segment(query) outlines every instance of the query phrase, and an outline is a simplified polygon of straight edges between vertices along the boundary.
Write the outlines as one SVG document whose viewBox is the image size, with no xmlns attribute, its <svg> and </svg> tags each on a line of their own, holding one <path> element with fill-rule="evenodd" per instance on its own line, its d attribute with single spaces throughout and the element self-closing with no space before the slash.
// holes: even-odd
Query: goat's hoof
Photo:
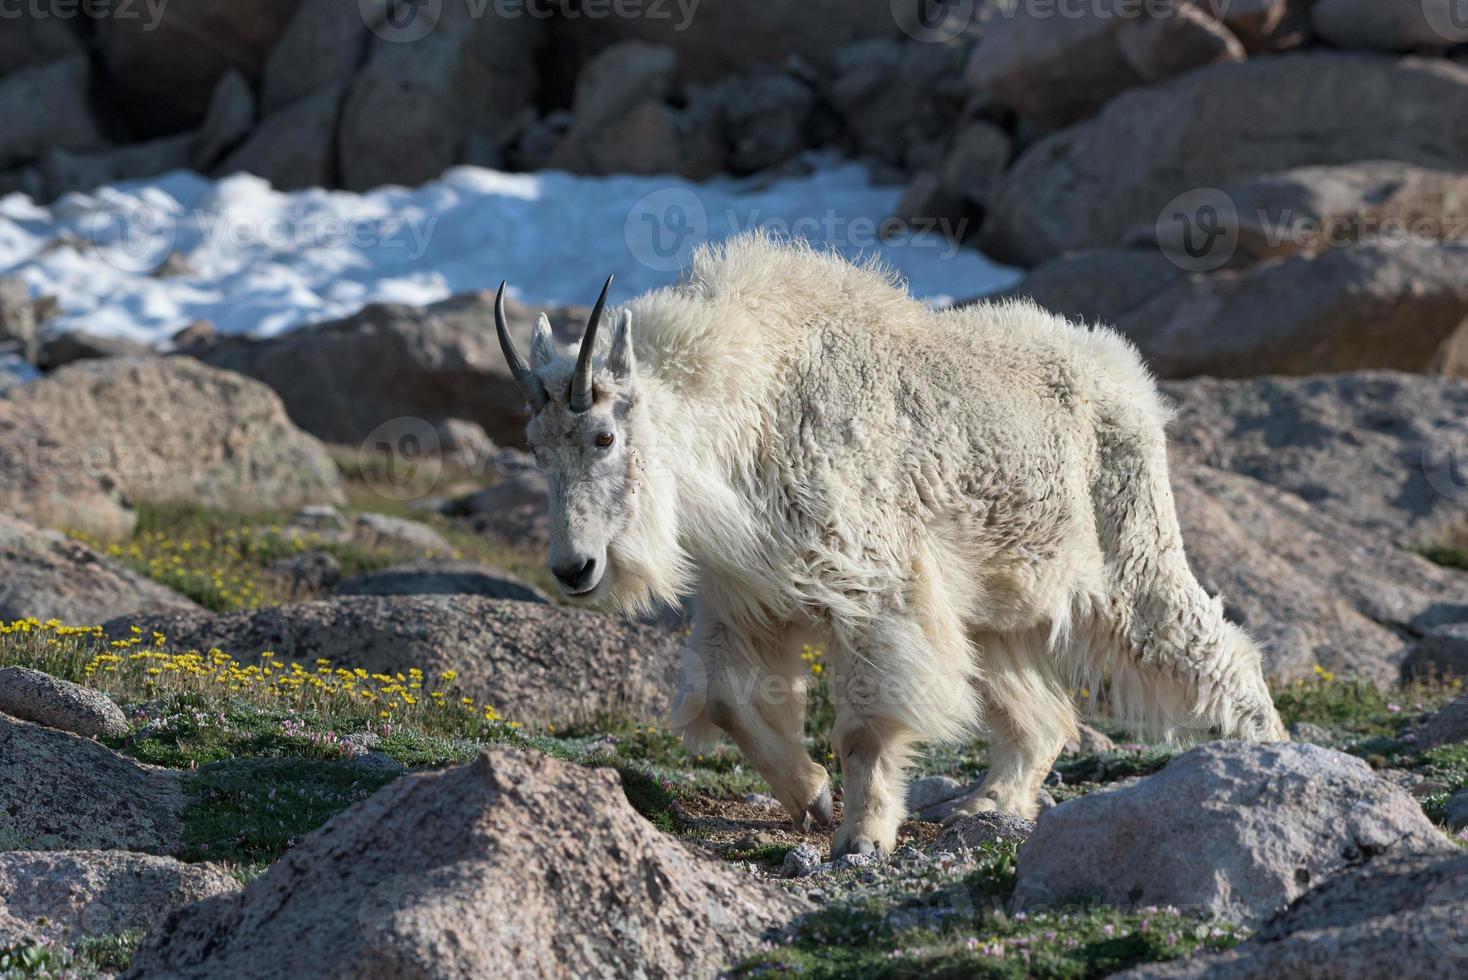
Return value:
<svg viewBox="0 0 1468 980">
<path fill-rule="evenodd" d="M 977 797 L 961 803 L 941 820 L 941 826 L 948 827 L 962 818 L 984 812 L 999 812 L 1001 808 L 998 802 L 988 797 Z"/>
<path fill-rule="evenodd" d="M 831 860 L 835 861 L 848 854 L 866 856 L 877 858 L 882 856 L 883 850 L 876 842 L 868 838 L 858 836 L 854 836 L 847 840 L 833 842 L 831 853 Z"/>
<path fill-rule="evenodd" d="M 816 798 L 809 803 L 795 822 L 799 831 L 808 834 L 818 827 L 822 828 L 831 826 L 833 822 L 833 808 L 831 786 L 828 780 L 823 786 Z"/>
</svg>

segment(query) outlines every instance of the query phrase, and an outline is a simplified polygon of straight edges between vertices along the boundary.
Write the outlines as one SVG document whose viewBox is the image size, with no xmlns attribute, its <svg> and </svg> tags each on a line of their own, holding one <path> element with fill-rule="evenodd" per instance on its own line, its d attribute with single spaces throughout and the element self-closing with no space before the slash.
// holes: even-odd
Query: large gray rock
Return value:
<svg viewBox="0 0 1468 980">
<path fill-rule="evenodd" d="M 354 596 L 220 615 L 202 613 L 119 618 L 104 625 L 109 636 L 127 636 L 132 625 L 165 634 L 171 648 L 207 650 L 215 646 L 241 656 L 271 650 L 281 657 L 307 663 L 324 657 L 337 666 L 393 673 L 417 667 L 434 679 L 445 670 L 457 671 L 457 686 L 481 703 L 490 703 L 507 719 L 525 722 L 578 722 L 620 713 L 649 721 L 667 712 L 680 660 L 678 638 L 671 633 L 578 609 L 465 595 L 439 596 Z"/>
<path fill-rule="evenodd" d="M 1460 696 L 1433 714 L 1422 726 L 1418 733 L 1417 746 L 1424 750 L 1447 744 L 1468 740 L 1468 693 Z"/>
<path fill-rule="evenodd" d="M 1460 678 L 1468 677 L 1468 615 L 1463 622 L 1435 626 L 1410 646 L 1403 659 L 1401 667 L 1402 680 Z"/>
<path fill-rule="evenodd" d="M 32 420 L 45 436 L 87 464 L 110 468 L 125 493 L 134 500 L 183 501 L 245 511 L 342 500 L 339 472 L 321 443 L 292 426 L 278 398 L 266 387 L 250 379 L 182 357 L 144 357 L 81 361 L 14 392 L 10 401 L 18 416 Z"/>
<path fill-rule="evenodd" d="M 0 397 L 0 511 L 42 526 L 64 528 L 107 539 L 128 537 L 136 525 L 136 514 L 121 488 L 121 477 L 113 461 L 94 453 L 79 453 L 8 397 Z M 9 389 L 5 395 L 16 396 L 32 385 Z"/>
<path fill-rule="evenodd" d="M 192 353 L 210 364 L 259 379 L 278 393 L 294 423 L 326 441 L 357 446 L 383 422 L 412 417 L 438 423 L 448 418 L 478 421 L 498 445 L 524 445 L 525 402 L 506 366 L 493 330 L 493 294 L 475 292 L 421 308 L 396 305 L 372 305 L 346 319 L 264 339 L 225 336 L 211 346 Z M 581 337 L 588 310 L 572 307 L 547 310 L 558 339 L 568 343 Z M 543 310 L 508 301 L 507 313 L 515 340 L 526 351 L 534 320 Z"/>
<path fill-rule="evenodd" d="M 1468 40 L 1468 26 L 1454 0 L 1317 0 L 1310 8 L 1310 25 L 1320 38 L 1338 47 L 1396 51 L 1440 50 Z"/>
<path fill-rule="evenodd" d="M 1253 926 L 1269 918 L 1330 875 L 1388 855 L 1454 854 L 1457 848 L 1432 825 L 1411 795 L 1380 778 L 1360 759 L 1314 745 L 1219 743 L 1203 745 L 1173 759 L 1162 771 L 1125 788 L 1101 791 L 1060 805 L 1042 815 L 1033 834 L 1019 852 L 1015 908 L 1030 909 L 1088 899 L 1124 906 L 1167 905 Z"/>
<path fill-rule="evenodd" d="M 423 561 L 367 572 L 345 579 L 336 585 L 334 591 L 339 595 L 401 596 L 406 595 L 474 595 L 488 598 L 540 603 L 549 603 L 548 597 L 537 588 L 497 569 L 469 562 L 447 561 Z"/>
<path fill-rule="evenodd" d="M 335 0 L 299 0 L 297 10 L 268 54 L 262 74 L 260 101 L 263 114 L 271 115 L 327 89 L 344 91 L 367 54 L 372 29 L 381 27 L 389 0 L 361 0 L 351 5 Z"/>
<path fill-rule="evenodd" d="M 188 167 L 194 142 L 193 134 L 185 134 L 111 148 L 76 152 L 61 148 L 48 149 L 41 162 L 41 172 L 45 177 L 47 196 L 54 197 L 69 193 L 90 191 L 102 186 L 141 179 Z"/>
<path fill-rule="evenodd" d="M 202 173 L 207 173 L 222 156 L 246 137 L 254 126 L 256 117 L 256 99 L 248 80 L 238 71 L 232 70 L 223 77 L 215 88 L 207 114 L 199 130 L 191 139 L 189 151 L 189 166 Z"/>
<path fill-rule="evenodd" d="M 1080 7 L 1060 17 L 1049 5 L 1022 4 L 991 20 L 971 54 L 965 78 L 979 91 L 1045 129 L 1060 128 L 1090 114 L 1124 90 L 1156 83 L 1198 67 L 1224 61 L 1242 61 L 1246 52 L 1239 40 L 1201 5 L 1169 2 L 1131 5 L 1126 14 L 1113 7 Z"/>
<path fill-rule="evenodd" d="M 126 106 L 135 129 L 150 134 L 173 132 L 199 124 L 206 114 L 217 82 L 233 69 L 253 82 L 258 81 L 268 51 L 280 36 L 300 0 L 259 0 L 243 4 L 230 0 L 194 0 L 138 9 L 136 17 L 109 16 L 96 19 L 96 43 L 116 89 L 113 96 Z"/>
<path fill-rule="evenodd" d="M 615 42 L 634 40 L 670 46 L 678 53 L 679 82 L 715 82 L 735 72 L 761 65 L 779 65 L 793 55 L 818 65 L 828 62 L 831 52 L 847 42 L 866 37 L 898 37 L 900 23 L 912 23 L 911 14 L 919 5 L 915 0 L 854 4 L 841 0 L 770 0 L 755 4 L 672 4 L 648 16 L 565 17 L 551 22 L 551 45 L 557 55 L 559 76 L 577 77 L 586 63 Z"/>
<path fill-rule="evenodd" d="M 1021 281 L 1000 294 L 982 297 L 972 303 L 1026 296 L 1051 312 L 1090 324 L 1098 323 L 1118 327 L 1125 332 L 1130 318 L 1156 298 L 1187 278 L 1187 274 L 1156 247 L 1086 249 L 1048 260 L 1031 269 Z"/>
<path fill-rule="evenodd" d="M 345 90 L 341 87 L 329 87 L 311 94 L 265 118 L 248 137 L 213 169 L 221 175 L 243 172 L 262 177 L 279 191 L 334 186 L 338 178 L 338 168 L 333 154 L 334 138 Z"/>
<path fill-rule="evenodd" d="M 0 711 L 15 718 L 89 738 L 101 736 L 121 736 L 127 732 L 127 721 L 120 708 L 103 693 L 52 676 L 44 672 L 22 667 L 0 668 Z"/>
<path fill-rule="evenodd" d="M 674 112 L 664 104 L 672 89 L 676 55 L 672 48 L 629 40 L 609 47 L 586 65 L 578 79 L 570 127 L 548 162 L 552 168 L 587 174 L 633 173 L 638 174 L 682 173 L 682 152 Z"/>
<path fill-rule="evenodd" d="M 1225 189 L 1229 205 L 1220 212 L 1229 232 L 1236 228 L 1238 254 L 1253 260 L 1340 248 L 1358 243 L 1389 247 L 1444 241 L 1468 242 L 1468 218 L 1463 209 L 1468 200 L 1468 174 L 1410 165 L 1392 159 L 1327 166 L 1302 167 L 1254 177 Z M 1137 229 L 1139 238 L 1156 228 Z"/>
<path fill-rule="evenodd" d="M 467 515 L 476 530 L 513 546 L 537 553 L 543 553 L 549 545 L 548 485 L 543 472 L 528 467 L 451 505 L 454 512 Z"/>
<path fill-rule="evenodd" d="M 727 169 L 736 174 L 753 173 L 783 164 L 810 148 L 812 123 L 817 107 L 815 92 L 806 82 L 788 73 L 768 71 L 733 79 L 718 88 L 716 97 L 719 113 L 720 142 L 727 142 Z"/>
<path fill-rule="evenodd" d="M 1389 244 L 1326 249 L 1316 255 L 1298 254 L 1236 272 L 1188 276 L 1115 322 L 1119 329 L 1139 347 L 1156 373 L 1171 378 L 1197 376 L 1245 377 L 1261 374 L 1309 374 L 1368 369 L 1384 369 L 1468 376 L 1468 249 L 1424 244 Z"/>
<path fill-rule="evenodd" d="M 1445 60 L 1316 52 L 1204 67 L 1158 86 L 1128 91 L 1110 102 L 1093 118 L 1036 142 L 1020 156 L 993 197 L 980 243 L 996 259 L 1030 266 L 1070 250 L 1120 245 L 1132 228 L 1154 224 L 1168 205 L 1185 192 L 1229 187 L 1249 177 L 1292 167 L 1391 158 L 1426 167 L 1461 170 L 1468 158 L 1468 68 Z"/>
<path fill-rule="evenodd" d="M 27 850 L 114 849 L 166 854 L 180 847 L 185 799 L 177 772 L 140 765 L 88 739 L 21 721 L 0 713 L 0 756 L 6 763 L 0 770 L 0 851 Z"/>
<path fill-rule="evenodd" d="M 537 53 L 546 38 L 546 21 L 520 10 L 514 14 L 497 5 L 446 4 L 417 8 L 394 29 L 391 20 L 379 27 L 370 42 L 365 62 L 354 76 L 338 130 L 341 185 L 352 190 L 365 190 L 387 184 L 417 185 L 439 176 L 445 169 L 465 159 L 467 146 L 486 145 L 495 152 L 513 137 L 533 109 L 538 79 Z"/>
<path fill-rule="evenodd" d="M 1392 544 L 1389 538 L 1358 529 L 1286 491 L 1251 478 L 1213 468 L 1185 465 L 1174 467 L 1172 483 L 1190 564 L 1203 587 L 1224 597 L 1226 614 L 1262 643 L 1265 672 L 1285 681 L 1309 676 L 1317 664 L 1340 674 L 1385 683 L 1395 683 L 1407 657 L 1412 637 L 1431 630 L 1441 619 L 1468 619 L 1468 574 L 1439 566 Z"/>
<path fill-rule="evenodd" d="M 352 538 L 358 543 L 372 549 L 405 553 L 418 557 L 433 557 L 446 558 L 456 550 L 437 530 L 421 522 L 379 513 L 367 512 L 353 515 L 351 530 Z"/>
<path fill-rule="evenodd" d="M 1468 950 L 1462 915 L 1468 899 L 1468 855 L 1386 856 L 1336 875 L 1303 896 L 1294 905 L 1265 924 L 1252 939 L 1228 951 L 1139 967 L 1114 976 L 1113 980 L 1272 980 L 1283 976 L 1303 980 L 1371 980 L 1392 975 L 1424 980 L 1455 980 L 1463 975 L 1463 959 Z"/>
<path fill-rule="evenodd" d="M 1372 371 L 1301 378 L 1268 377 L 1234 381 L 1203 378 L 1163 384 L 1164 392 L 1176 403 L 1177 414 L 1169 430 L 1175 458 L 1240 473 L 1289 491 L 1345 523 L 1409 544 L 1447 540 L 1468 524 L 1468 493 L 1451 467 L 1452 449 L 1463 434 L 1463 419 L 1468 418 L 1468 381 Z"/>
<path fill-rule="evenodd" d="M 207 863 L 185 864 L 172 858 L 112 850 L 85 850 L 77 851 L 0 851 L 0 948 L 26 939 L 58 939 L 69 944 L 80 938 L 103 937 L 131 930 L 148 930 L 160 924 L 171 913 L 196 901 L 237 891 L 240 883 L 222 866 Z M 18 924 L 9 931 L 6 927 L 6 916 Z"/>
<path fill-rule="evenodd" d="M 314 833 L 237 896 L 212 899 L 177 913 L 151 935 L 134 960 L 129 977 L 290 975 L 336 978 L 371 976 L 711 976 L 754 949 L 765 932 L 782 926 L 807 908 L 802 900 L 763 884 L 658 832 L 631 808 L 613 771 L 587 769 L 537 754 L 492 748 L 467 767 L 404 777 Z"/>
<path fill-rule="evenodd" d="M 0 118 L 6 121 L 0 132 L 0 171 L 38 159 L 49 149 L 83 150 L 103 147 L 107 144 L 90 105 L 91 66 L 85 55 L 78 54 L 55 62 L 30 67 L 0 79 Z"/>
<path fill-rule="evenodd" d="M 961 82 L 963 49 L 874 38 L 852 42 L 835 50 L 833 72 L 820 86 L 824 99 L 840 118 L 851 154 L 906 168 L 919 164 L 912 156 L 917 148 L 947 138 L 957 127 L 961 109 L 970 94 Z"/>
</svg>

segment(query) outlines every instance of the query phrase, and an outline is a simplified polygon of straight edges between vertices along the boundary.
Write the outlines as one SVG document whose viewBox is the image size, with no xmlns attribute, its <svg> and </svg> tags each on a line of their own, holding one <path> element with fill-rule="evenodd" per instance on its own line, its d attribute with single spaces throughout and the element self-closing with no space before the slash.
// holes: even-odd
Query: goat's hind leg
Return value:
<svg viewBox="0 0 1468 980">
<path fill-rule="evenodd" d="M 685 658 L 683 688 L 675 714 L 675 726 L 682 728 L 691 748 L 707 740 L 710 725 L 722 730 L 732 738 L 750 764 L 767 780 L 774 794 L 790 814 L 798 830 L 807 832 L 816 826 L 829 826 L 833 819 L 830 781 L 825 769 L 811 760 L 804 743 L 806 675 L 796 642 L 782 630 L 767 636 L 746 636 L 711 616 L 701 616 Z"/>
<path fill-rule="evenodd" d="M 953 741 L 971 729 L 975 699 L 970 687 L 971 665 L 967 643 L 960 634 L 949 635 L 932 622 L 922 625 L 910 618 L 894 616 L 850 636 L 838 637 L 831 665 L 831 684 L 837 719 L 831 736 L 843 770 L 845 808 L 842 825 L 832 843 L 832 858 L 848 853 L 891 853 L 906 810 L 907 768 L 915 741 Z"/>
<path fill-rule="evenodd" d="M 1076 715 L 1071 698 L 1049 652 L 1047 636 L 1040 629 L 1014 634 L 974 634 L 973 641 L 982 659 L 984 673 L 981 685 L 985 707 L 985 724 L 989 731 L 989 769 L 980 787 L 953 810 L 945 822 L 983 811 L 1003 811 L 1031 820 L 1038 814 L 1037 798 L 1044 781 L 1064 745 L 1076 733 Z"/>
</svg>

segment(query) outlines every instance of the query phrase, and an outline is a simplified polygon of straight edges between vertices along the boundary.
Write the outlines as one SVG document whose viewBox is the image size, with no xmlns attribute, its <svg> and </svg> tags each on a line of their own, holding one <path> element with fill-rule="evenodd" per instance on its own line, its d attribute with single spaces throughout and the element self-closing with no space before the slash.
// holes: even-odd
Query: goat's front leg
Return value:
<svg viewBox="0 0 1468 980">
<path fill-rule="evenodd" d="M 684 666 L 684 678 L 674 721 L 694 748 L 713 725 L 733 738 L 747 760 L 765 779 L 802 832 L 832 823 L 831 784 L 825 769 L 810 759 L 803 738 L 807 681 L 798 646 L 781 631 L 755 636 L 736 631 L 713 614 L 699 611 Z"/>
<path fill-rule="evenodd" d="M 831 686 L 837 716 L 831 738 L 843 769 L 844 817 L 832 845 L 832 859 L 848 853 L 886 855 L 895 849 L 897 834 L 906 813 L 907 770 L 918 735 L 914 715 L 921 715 L 953 697 L 947 682 L 931 670 L 895 677 L 890 665 L 933 662 L 924 633 L 914 622 L 890 621 L 838 640 L 831 666 Z M 960 689 L 966 682 L 961 674 L 955 681 Z"/>
</svg>

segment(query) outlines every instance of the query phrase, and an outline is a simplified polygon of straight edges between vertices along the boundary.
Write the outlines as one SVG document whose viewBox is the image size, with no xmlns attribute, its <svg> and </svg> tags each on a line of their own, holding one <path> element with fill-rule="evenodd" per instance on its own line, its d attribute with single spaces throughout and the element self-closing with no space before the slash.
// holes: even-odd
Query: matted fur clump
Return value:
<svg viewBox="0 0 1468 980">
<path fill-rule="evenodd" d="M 846 819 L 835 840 L 835 853 L 891 849 L 903 812 L 905 769 L 914 742 L 958 739 L 986 726 L 992 759 L 986 782 L 958 813 L 1001 810 L 1032 817 L 1040 784 L 1076 723 L 1073 692 L 1087 686 L 1128 720 L 1158 731 L 1210 730 L 1254 740 L 1285 737 L 1260 671 L 1259 650 L 1197 583 L 1186 562 L 1169 484 L 1164 433 L 1168 411 L 1134 349 L 1111 330 L 1073 325 L 1022 300 L 936 312 L 915 301 L 884 269 L 756 235 L 701 250 L 682 284 L 643 296 L 617 312 L 611 337 L 595 349 L 588 382 L 577 382 L 575 352 L 559 351 L 546 324 L 539 328 L 522 382 L 535 410 L 527 432 L 550 483 L 551 563 L 569 595 L 637 608 L 696 590 L 697 613 L 676 720 L 694 742 L 722 731 L 732 736 L 798 821 L 830 820 L 828 775 L 805 751 L 803 644 L 825 648 L 836 711 L 834 738 L 845 774 Z"/>
</svg>

